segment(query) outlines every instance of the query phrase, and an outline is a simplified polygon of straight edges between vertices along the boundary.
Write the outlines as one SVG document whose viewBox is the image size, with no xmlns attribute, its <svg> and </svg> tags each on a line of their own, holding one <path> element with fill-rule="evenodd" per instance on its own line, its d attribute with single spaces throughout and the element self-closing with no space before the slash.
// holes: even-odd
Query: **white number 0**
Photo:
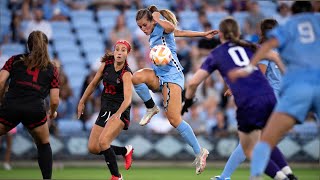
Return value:
<svg viewBox="0 0 320 180">
<path fill-rule="evenodd" d="M 243 47 L 237 46 L 235 47 L 229 48 L 228 52 L 235 64 L 239 66 L 245 66 L 249 64 L 250 62 L 249 58 L 245 51 Z M 236 53 L 238 50 L 239 55 Z M 240 54 L 240 58 L 239 56 Z"/>
<path fill-rule="evenodd" d="M 315 35 L 313 29 L 313 28 L 310 22 L 305 22 L 298 24 L 298 29 L 300 36 L 300 41 L 303 43 L 311 43 L 315 41 Z"/>
</svg>

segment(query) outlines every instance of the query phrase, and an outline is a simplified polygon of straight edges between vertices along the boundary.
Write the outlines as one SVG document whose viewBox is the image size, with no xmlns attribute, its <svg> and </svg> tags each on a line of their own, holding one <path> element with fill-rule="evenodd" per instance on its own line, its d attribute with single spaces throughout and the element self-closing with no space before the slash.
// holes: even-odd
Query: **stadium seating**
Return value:
<svg viewBox="0 0 320 180">
<path fill-rule="evenodd" d="M 2 45 L 1 49 L 3 54 L 7 56 L 10 56 L 18 54 L 25 53 L 26 49 L 24 45 L 16 43 L 8 43 L 10 44 L 6 44 Z"/>
</svg>

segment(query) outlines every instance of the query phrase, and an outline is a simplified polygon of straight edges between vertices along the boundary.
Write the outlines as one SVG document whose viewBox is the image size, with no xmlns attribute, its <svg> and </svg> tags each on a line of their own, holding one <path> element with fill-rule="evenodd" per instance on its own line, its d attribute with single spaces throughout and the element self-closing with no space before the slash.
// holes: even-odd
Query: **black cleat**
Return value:
<svg viewBox="0 0 320 180">
<path fill-rule="evenodd" d="M 289 180 L 298 180 L 298 178 L 293 174 L 288 174 L 287 176 Z"/>
</svg>

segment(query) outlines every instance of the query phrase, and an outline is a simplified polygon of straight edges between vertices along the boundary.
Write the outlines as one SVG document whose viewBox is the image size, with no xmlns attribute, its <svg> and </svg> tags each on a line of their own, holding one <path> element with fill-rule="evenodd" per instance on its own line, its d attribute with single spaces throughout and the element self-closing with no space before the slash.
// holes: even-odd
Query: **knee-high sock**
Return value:
<svg viewBox="0 0 320 180">
<path fill-rule="evenodd" d="M 283 155 L 279 149 L 280 148 L 276 147 L 272 150 L 270 158 L 271 159 L 279 166 L 280 170 L 281 169 L 286 166 L 288 166 L 288 165 Z"/>
<path fill-rule="evenodd" d="M 264 174 L 266 174 L 273 179 L 279 169 L 275 163 L 276 162 L 274 162 L 270 159 L 264 172 L 266 173 Z"/>
<path fill-rule="evenodd" d="M 116 155 L 121 155 L 125 156 L 127 152 L 127 149 L 124 147 L 122 147 L 111 145 L 111 147 L 114 151 Z"/>
<path fill-rule="evenodd" d="M 150 98 L 151 100 L 151 94 L 150 94 L 148 86 L 144 83 L 142 83 L 140 84 L 134 85 L 134 88 L 137 93 L 141 99 L 145 102 L 149 100 Z"/>
<path fill-rule="evenodd" d="M 246 157 L 243 151 L 241 144 L 238 144 L 238 145 L 234 151 L 232 153 L 227 162 L 221 175 L 220 176 L 221 179 L 223 179 L 231 177 L 232 174 L 243 161 L 245 161 Z"/>
<path fill-rule="evenodd" d="M 252 156 L 251 165 L 251 176 L 261 176 L 266 168 L 270 158 L 271 150 L 270 146 L 265 142 L 261 142 L 261 141 L 255 145 Z"/>
<path fill-rule="evenodd" d="M 106 162 L 111 174 L 115 176 L 120 177 L 120 175 L 116 159 L 116 155 L 112 148 L 111 147 L 101 153 L 104 155 L 105 159 Z"/>
<path fill-rule="evenodd" d="M 178 126 L 176 129 L 177 129 L 180 134 L 188 144 L 192 147 L 195 154 L 196 155 L 198 155 L 200 152 L 200 146 L 192 129 L 188 123 L 182 120 L 182 121 Z"/>
<path fill-rule="evenodd" d="M 48 144 L 43 144 L 37 145 L 38 155 L 38 162 L 42 175 L 43 179 L 51 179 L 52 175 L 52 150 L 50 144 L 51 143 L 46 143 Z"/>
</svg>

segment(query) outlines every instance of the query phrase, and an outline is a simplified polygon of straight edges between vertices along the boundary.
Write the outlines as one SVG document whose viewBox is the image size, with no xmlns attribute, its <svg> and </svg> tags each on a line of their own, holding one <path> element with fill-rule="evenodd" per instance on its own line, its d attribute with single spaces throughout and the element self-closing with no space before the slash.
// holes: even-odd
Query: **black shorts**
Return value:
<svg viewBox="0 0 320 180">
<path fill-rule="evenodd" d="M 24 108 L 23 105 L 15 104 L 10 105 L 6 104 L 7 105 L 2 105 L 0 108 L 0 123 L 4 124 L 4 125 L 9 127 L 12 128 L 16 127 L 20 122 L 26 127 L 29 129 L 33 129 L 46 123 L 47 119 L 47 117 L 45 109 L 39 108 L 34 109 L 30 108 Z"/>
<path fill-rule="evenodd" d="M 112 107 L 102 107 L 102 108 L 99 113 L 99 115 L 95 123 L 95 124 L 99 126 L 104 127 L 106 123 L 108 118 L 110 118 L 113 114 L 117 112 L 117 111 L 120 106 L 116 106 Z M 123 129 L 126 130 L 127 130 L 130 124 L 130 107 L 128 107 L 121 115 L 120 119 L 124 122 L 125 125 Z"/>
</svg>

